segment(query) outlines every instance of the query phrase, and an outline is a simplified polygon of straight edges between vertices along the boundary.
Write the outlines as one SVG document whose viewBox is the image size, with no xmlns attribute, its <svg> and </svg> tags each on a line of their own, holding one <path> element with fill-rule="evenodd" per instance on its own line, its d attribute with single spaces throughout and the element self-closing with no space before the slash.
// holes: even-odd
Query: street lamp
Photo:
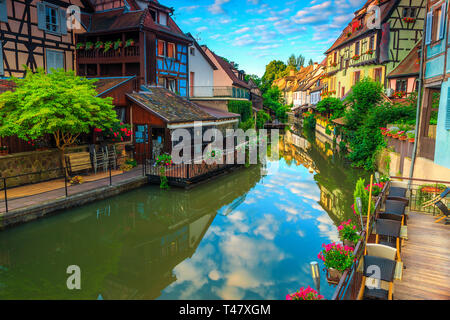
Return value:
<svg viewBox="0 0 450 320">
<path fill-rule="evenodd" d="M 320 293 L 320 275 L 318 262 L 314 261 L 313 261 L 311 262 L 310 263 L 311 273 L 314 283 L 315 286 L 318 293 L 319 295 Z"/>
<path fill-rule="evenodd" d="M 357 207 L 360 215 L 361 229 L 362 232 L 364 228 L 363 224 L 362 213 L 363 208 L 362 210 L 362 201 L 360 197 L 357 197 L 356 200 Z"/>
</svg>

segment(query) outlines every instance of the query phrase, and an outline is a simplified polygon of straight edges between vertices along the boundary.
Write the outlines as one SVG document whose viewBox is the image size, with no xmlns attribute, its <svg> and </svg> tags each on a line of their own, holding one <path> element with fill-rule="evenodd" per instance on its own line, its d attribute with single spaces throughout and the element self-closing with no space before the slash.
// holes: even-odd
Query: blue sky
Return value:
<svg viewBox="0 0 450 320">
<path fill-rule="evenodd" d="M 175 20 L 183 32 L 189 32 L 200 39 L 199 43 L 207 45 L 218 54 L 238 63 L 240 68 L 251 74 L 263 75 L 266 64 L 275 59 L 285 61 L 292 53 L 304 55 L 308 61 L 311 57 L 314 61 L 321 62 L 324 57 L 323 53 L 329 48 L 353 16 L 354 12 L 364 4 L 366 0 L 194 0 L 159 0 L 163 5 L 175 7 Z"/>
</svg>

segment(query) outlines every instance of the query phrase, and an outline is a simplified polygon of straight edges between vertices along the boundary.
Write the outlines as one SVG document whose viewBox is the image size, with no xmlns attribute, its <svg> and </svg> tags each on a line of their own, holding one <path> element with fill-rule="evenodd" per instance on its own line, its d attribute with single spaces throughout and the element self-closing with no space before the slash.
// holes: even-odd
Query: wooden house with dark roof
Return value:
<svg viewBox="0 0 450 320">
<path fill-rule="evenodd" d="M 135 146 L 137 154 L 146 154 L 154 158 L 162 152 L 171 153 L 173 145 L 171 138 L 173 130 L 180 129 L 185 129 L 189 130 L 193 140 L 193 130 L 195 122 L 202 122 L 202 131 L 212 128 L 216 128 L 222 131 L 224 135 L 226 129 L 236 129 L 241 115 L 203 107 L 185 99 L 165 88 L 157 86 L 151 86 L 149 87 L 144 87 L 141 91 L 125 94 L 130 103 L 130 121 L 135 131 Z"/>
<path fill-rule="evenodd" d="M 332 46 L 326 51 L 327 59 L 328 89 L 332 96 L 340 98 L 346 96 L 352 86 L 364 77 L 369 77 L 387 87 L 387 75 L 399 64 L 422 37 L 425 14 L 425 0 L 368 0 L 361 9 L 355 12 L 355 16 Z M 380 28 L 375 25 L 376 18 L 379 18 Z M 374 9 L 379 7 L 379 11 Z"/>
<path fill-rule="evenodd" d="M 142 1 L 138 0 L 120 0 L 112 2 L 108 0 L 95 0 L 93 5 L 96 9 L 95 13 L 83 15 L 82 19 L 87 26 L 87 32 L 77 35 L 77 65 L 79 74 L 88 77 L 136 76 L 138 80 L 138 85 L 160 85 L 184 97 L 188 97 L 188 62 L 187 49 L 192 40 L 184 34 L 171 17 L 174 10 L 161 4 L 155 0 Z"/>
</svg>

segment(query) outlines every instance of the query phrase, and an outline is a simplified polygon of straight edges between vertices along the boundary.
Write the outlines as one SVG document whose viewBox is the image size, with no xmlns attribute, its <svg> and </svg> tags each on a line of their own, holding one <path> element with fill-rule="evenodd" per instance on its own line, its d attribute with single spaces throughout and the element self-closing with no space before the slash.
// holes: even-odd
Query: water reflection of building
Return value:
<svg viewBox="0 0 450 320">
<path fill-rule="evenodd" d="M 127 237 L 119 262 L 117 274 L 109 274 L 105 280 L 103 296 L 106 299 L 157 299 L 166 287 L 177 280 L 172 270 L 186 259 L 192 257 L 218 212 L 234 210 L 236 206 L 243 202 L 248 191 L 255 186 L 260 179 L 260 170 L 257 165 L 233 175 L 227 176 L 214 185 L 214 196 L 205 190 L 210 189 L 212 185 L 200 186 L 189 191 L 173 190 L 170 194 L 170 199 L 161 204 L 161 197 L 149 194 L 145 201 L 152 204 L 150 208 L 156 208 L 157 219 L 150 219 L 153 226 L 158 225 L 158 230 L 150 233 L 148 229 L 148 224 L 137 224 Z M 132 234 L 141 234 L 148 233 L 148 240 L 142 242 L 142 237 L 133 238 Z"/>
<path fill-rule="evenodd" d="M 310 171 L 310 173 L 318 173 L 319 171 L 314 162 L 309 156 L 307 151 L 311 146 L 310 142 L 309 142 L 304 138 L 294 133 L 287 131 L 283 137 L 283 141 L 280 145 L 280 156 L 284 158 L 287 163 L 291 164 L 294 160 L 297 166 L 302 165 Z"/>
</svg>

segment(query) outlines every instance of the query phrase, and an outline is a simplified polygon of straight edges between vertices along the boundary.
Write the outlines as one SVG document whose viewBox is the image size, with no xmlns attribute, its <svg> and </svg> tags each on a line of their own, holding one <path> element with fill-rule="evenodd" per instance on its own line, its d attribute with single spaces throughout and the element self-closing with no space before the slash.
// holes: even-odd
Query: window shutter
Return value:
<svg viewBox="0 0 450 320">
<path fill-rule="evenodd" d="M 40 2 L 37 3 L 38 19 L 38 28 L 42 30 L 46 30 L 46 18 L 45 7 L 44 3 Z"/>
<path fill-rule="evenodd" d="M 446 109 L 445 124 L 445 128 L 446 130 L 450 130 L 450 88 L 448 88 L 447 102 Z"/>
<path fill-rule="evenodd" d="M 4 75 L 3 54 L 2 43 L 0 40 L 0 75 Z"/>
<path fill-rule="evenodd" d="M 439 33 L 439 39 L 443 39 L 444 37 L 445 30 L 447 18 L 446 7 L 446 3 L 444 2 L 441 7 L 441 21 Z"/>
<path fill-rule="evenodd" d="M 0 0 L 0 21 L 2 22 L 6 22 L 8 21 L 7 14 L 7 0 Z"/>
<path fill-rule="evenodd" d="M 431 44 L 432 34 L 432 25 L 433 15 L 433 11 L 431 11 L 427 13 L 426 24 L 426 35 L 425 44 L 427 45 Z"/>
<path fill-rule="evenodd" d="M 59 9 L 59 23 L 60 33 L 65 35 L 66 33 L 67 35 L 67 17 L 66 10 L 62 9 Z"/>
</svg>

